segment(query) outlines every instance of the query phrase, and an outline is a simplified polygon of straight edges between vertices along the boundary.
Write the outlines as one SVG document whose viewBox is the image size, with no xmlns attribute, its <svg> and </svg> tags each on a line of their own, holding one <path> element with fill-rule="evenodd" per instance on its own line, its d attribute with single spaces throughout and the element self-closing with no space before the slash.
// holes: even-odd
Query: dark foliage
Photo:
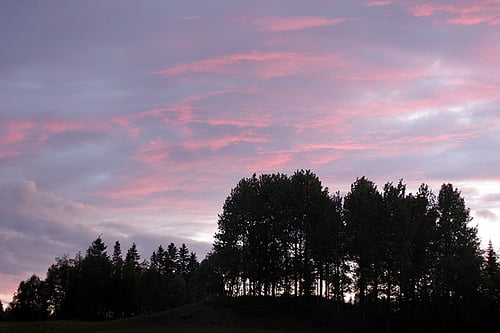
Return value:
<svg viewBox="0 0 500 333">
<path fill-rule="evenodd" d="M 355 305 L 362 321 L 384 318 L 387 330 L 393 324 L 413 323 L 417 331 L 427 328 L 426 322 L 442 330 L 493 325 L 499 314 L 499 284 L 498 261 L 492 247 L 488 250 L 486 261 L 482 257 L 476 228 L 470 226 L 471 218 L 459 191 L 450 184 L 443 184 L 437 196 L 424 183 L 415 194 L 408 194 L 402 180 L 395 184 L 388 182 L 380 192 L 374 183 L 364 177 L 357 179 L 343 199 L 338 195 L 331 195 L 315 175 L 308 171 L 299 170 L 292 177 L 281 174 L 254 176 L 242 179 L 227 198 L 218 222 L 218 230 L 211 259 L 216 266 L 214 270 L 224 285 L 224 294 L 228 296 L 260 295 L 311 296 L 336 300 L 337 313 L 341 313 L 346 298 L 350 297 L 350 303 Z"/>
<path fill-rule="evenodd" d="M 35 275 L 20 284 L 9 309 L 12 319 L 19 320 L 69 319 L 98 320 L 127 317 L 139 314 L 163 310 L 198 300 L 191 288 L 187 288 L 194 276 L 199 264 L 194 253 L 190 253 L 185 244 L 181 246 L 183 256 L 177 256 L 176 246 L 172 243 L 168 246 L 169 251 L 163 251 L 161 246 L 153 255 L 163 266 L 158 266 L 153 262 L 141 261 L 135 242 L 126 253 L 125 259 L 122 258 L 121 247 L 118 241 L 114 245 L 112 258 L 107 255 L 107 248 L 100 236 L 88 248 L 84 257 L 79 254 L 73 259 L 66 257 L 56 258 L 56 262 L 48 269 L 46 280 L 42 280 Z M 207 290 L 203 295 L 209 294 Z"/>
</svg>

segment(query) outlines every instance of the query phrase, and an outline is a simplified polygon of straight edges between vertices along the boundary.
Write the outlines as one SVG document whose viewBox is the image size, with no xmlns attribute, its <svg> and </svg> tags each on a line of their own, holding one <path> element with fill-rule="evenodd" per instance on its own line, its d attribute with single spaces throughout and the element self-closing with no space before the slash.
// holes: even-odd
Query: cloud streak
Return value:
<svg viewBox="0 0 500 333">
<path fill-rule="evenodd" d="M 277 32 L 295 31 L 314 28 L 331 26 L 346 22 L 349 19 L 343 18 L 330 18 L 315 16 L 302 16 L 298 17 L 268 17 L 256 20 L 256 25 L 261 29 L 266 31 Z"/>
<path fill-rule="evenodd" d="M 241 74 L 254 75 L 262 79 L 266 79 L 294 74 L 309 67 L 339 63 L 339 58 L 333 55 L 317 56 L 286 52 L 250 52 L 252 53 L 235 54 L 220 56 L 185 64 L 178 65 L 154 73 L 166 76 L 174 76 L 187 73 L 210 73 L 212 72 L 222 74 Z"/>
</svg>

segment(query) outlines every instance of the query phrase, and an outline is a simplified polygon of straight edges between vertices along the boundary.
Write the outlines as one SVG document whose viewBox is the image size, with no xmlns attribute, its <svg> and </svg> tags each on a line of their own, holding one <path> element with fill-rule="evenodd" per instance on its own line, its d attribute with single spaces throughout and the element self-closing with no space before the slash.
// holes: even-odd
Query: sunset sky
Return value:
<svg viewBox="0 0 500 333">
<path fill-rule="evenodd" d="M 485 247 L 489 239 L 500 249 L 500 0 L 459 1 L 233 1 L 58 1 L 1 1 L 0 7 L 0 298 L 5 306 L 20 282 L 35 273 L 43 277 L 55 257 L 82 251 L 101 233 L 110 250 L 117 239 L 125 250 L 135 241 L 144 260 L 161 244 L 185 242 L 202 259 L 210 247 L 224 200 L 240 178 L 262 173 L 283 172 L 291 175 L 296 169 L 311 169 L 331 191 L 347 192 L 356 177 L 366 176 L 382 188 L 385 182 L 404 179 L 411 193 L 424 181 L 437 193 L 442 182 L 451 182 L 462 191 Z"/>
</svg>

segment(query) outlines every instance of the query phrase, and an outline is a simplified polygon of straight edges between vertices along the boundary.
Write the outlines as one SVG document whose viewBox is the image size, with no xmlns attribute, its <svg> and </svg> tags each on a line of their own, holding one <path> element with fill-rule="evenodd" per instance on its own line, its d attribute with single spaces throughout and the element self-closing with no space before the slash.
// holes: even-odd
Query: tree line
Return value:
<svg viewBox="0 0 500 333">
<path fill-rule="evenodd" d="M 241 179 L 224 202 L 212 250 L 200 264 L 184 244 L 178 248 L 172 242 L 165 250 L 161 245 L 148 260 L 141 261 L 134 243 L 123 258 L 119 241 L 114 244 L 112 255 L 108 255 L 106 246 L 100 236 L 90 245 L 84 256 L 56 258 L 56 262 L 50 267 L 44 280 L 34 275 L 21 283 L 7 311 L 15 319 L 27 320 L 52 318 L 63 319 L 98 319 L 119 318 L 157 311 L 215 296 L 318 297 L 336 303 L 338 312 L 349 303 L 359 308 L 363 318 L 375 311 L 427 319 L 445 318 L 443 322 L 450 322 L 458 318 L 476 320 L 495 320 L 500 313 L 500 271 L 497 256 L 490 241 L 487 251 L 481 250 L 476 227 L 471 225 L 470 213 L 460 192 L 450 184 L 443 184 L 436 195 L 426 184 L 422 184 L 416 193 L 409 193 L 402 180 L 395 184 L 388 181 L 380 191 L 374 183 L 365 177 L 357 178 L 346 195 L 330 192 L 315 174 L 307 170 L 299 170 L 290 176 L 282 173 L 255 175 Z"/>
<path fill-rule="evenodd" d="M 476 227 L 470 225 L 470 213 L 460 192 L 450 184 L 443 184 L 436 196 L 426 184 L 422 184 L 415 194 L 409 193 L 402 180 L 395 184 L 388 181 L 380 191 L 373 182 L 364 177 L 356 179 L 349 192 L 342 197 L 339 192 L 331 194 L 315 174 L 309 171 L 299 170 L 291 176 L 283 174 L 265 174 L 242 179 L 228 196 L 219 217 L 213 252 L 208 259 L 213 261 L 222 280 L 220 293 L 230 296 L 247 295 L 317 296 L 335 300 L 341 304 L 346 300 L 359 305 L 364 315 L 369 308 L 401 313 L 431 312 L 436 315 L 451 320 L 453 316 L 468 315 L 472 312 L 481 317 L 499 313 L 500 280 L 498 259 L 490 241 L 486 254 L 481 250 Z"/>
<path fill-rule="evenodd" d="M 73 258 L 66 257 L 56 258 L 56 262 L 49 267 L 45 279 L 33 275 L 25 281 L 21 282 L 6 312 L 7 316 L 15 320 L 73 319 L 90 320 L 100 320 L 126 317 L 163 310 L 198 300 L 201 297 L 196 295 L 195 274 L 199 266 L 195 253 L 189 251 L 185 243 L 178 247 L 172 242 L 165 249 L 160 245 L 153 253 L 149 260 L 140 261 L 141 258 L 135 243 L 122 255 L 120 241 L 115 241 L 111 257 L 107 252 L 107 246 L 99 236 L 88 248 L 84 256 L 79 253 Z"/>
</svg>

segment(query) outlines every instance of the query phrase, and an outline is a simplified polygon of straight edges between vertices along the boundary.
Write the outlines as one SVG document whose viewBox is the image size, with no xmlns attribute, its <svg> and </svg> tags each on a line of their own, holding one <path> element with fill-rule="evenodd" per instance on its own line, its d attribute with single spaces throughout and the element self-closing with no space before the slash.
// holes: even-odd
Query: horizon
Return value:
<svg viewBox="0 0 500 333">
<path fill-rule="evenodd" d="M 19 283 L 34 273 L 43 276 L 55 257 L 82 252 L 101 233 L 109 249 L 117 239 L 125 250 L 135 241 L 144 260 L 159 245 L 184 243 L 202 259 L 210 248 L 224 201 L 238 181 L 255 173 L 291 173 L 299 169 L 311 169 L 332 193 L 339 191 L 344 195 L 357 177 L 367 176 L 380 190 L 386 182 L 403 180 L 414 194 L 421 183 L 427 183 L 436 195 L 442 183 L 451 183 L 460 190 L 471 212 L 472 225 L 478 225 L 482 249 L 491 240 L 495 249 L 500 248 L 500 177 L 498 173 L 500 144 L 500 4 L 499 0 L 422 2 L 416 1 L 308 1 L 236 3 L 230 1 L 141 4 L 114 0 L 105 2 L 12 2 L 0 4 L 0 61 L 0 252 L 0 300 L 7 305 Z"/>
</svg>

